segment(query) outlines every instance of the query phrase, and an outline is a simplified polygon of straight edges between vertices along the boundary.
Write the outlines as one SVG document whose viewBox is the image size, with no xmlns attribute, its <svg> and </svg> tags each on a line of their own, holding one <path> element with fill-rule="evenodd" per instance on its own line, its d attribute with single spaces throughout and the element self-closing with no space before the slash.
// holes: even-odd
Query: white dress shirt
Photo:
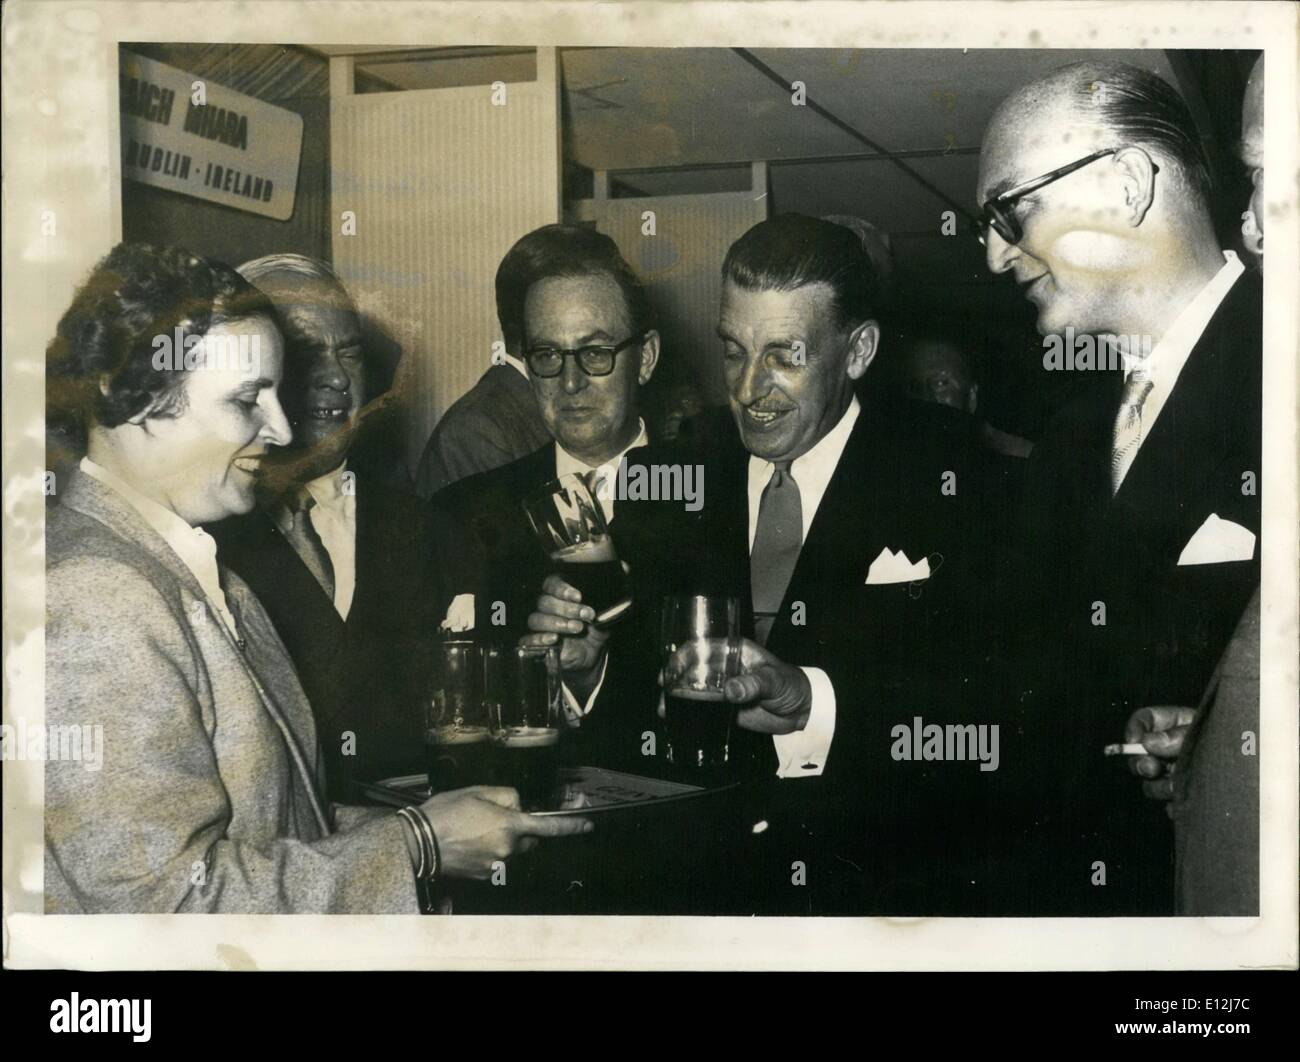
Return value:
<svg viewBox="0 0 1300 1062">
<path fill-rule="evenodd" d="M 1246 269 L 1234 251 L 1223 251 L 1225 264 L 1183 309 L 1146 358 L 1139 358 L 1125 373 L 1126 382 L 1134 373 L 1142 372 L 1153 385 L 1141 406 L 1141 433 L 1128 453 L 1117 480 L 1118 489 L 1171 394 L 1189 356 L 1221 302 Z"/>
<path fill-rule="evenodd" d="M 562 447 L 559 442 L 555 443 L 556 478 L 569 474 L 585 475 L 590 472 L 597 472 L 595 499 L 601 508 L 606 524 L 613 520 L 618 470 L 630 449 L 647 445 L 649 441 L 643 418 L 638 424 L 638 433 L 632 442 L 619 453 L 599 466 L 588 465 Z M 608 661 L 607 655 L 592 693 L 581 705 L 566 684 L 562 684 L 566 714 L 570 723 L 577 724 L 589 713 L 603 683 Z"/>
<path fill-rule="evenodd" d="M 600 506 L 607 524 L 613 519 L 618 472 L 628 452 L 632 449 L 649 443 L 647 431 L 643 420 L 639 420 L 637 435 L 631 443 L 615 456 L 598 466 L 589 465 L 567 451 L 556 441 L 555 446 L 556 468 L 557 478 L 569 474 L 585 475 L 597 471 L 595 497 Z"/>
<path fill-rule="evenodd" d="M 310 520 L 330 559 L 334 577 L 334 607 L 342 619 L 346 620 L 354 597 L 356 584 L 356 501 L 353 477 L 346 476 L 346 461 L 336 469 L 304 485 L 315 503 L 308 512 Z"/>
<path fill-rule="evenodd" d="M 834 734 L 836 711 L 835 692 L 828 676 L 820 668 L 802 667 L 812 688 L 812 704 L 809 719 L 804 729 L 787 735 L 774 735 L 773 739 L 778 758 L 778 778 L 815 777 L 823 772 Z M 799 489 L 804 542 L 861 410 L 855 395 L 839 422 L 806 453 L 793 461 L 789 472 Z M 774 463 L 751 454 L 748 465 L 748 544 L 752 551 L 756 534 L 761 497 L 775 469 Z"/>
<path fill-rule="evenodd" d="M 141 493 L 120 477 L 87 457 L 83 457 L 79 465 L 80 470 L 121 495 L 163 539 L 195 577 L 209 602 L 236 641 L 242 644 L 235 619 L 229 608 L 221 586 L 215 540 L 201 528 L 192 526 L 172 510 Z"/>
</svg>

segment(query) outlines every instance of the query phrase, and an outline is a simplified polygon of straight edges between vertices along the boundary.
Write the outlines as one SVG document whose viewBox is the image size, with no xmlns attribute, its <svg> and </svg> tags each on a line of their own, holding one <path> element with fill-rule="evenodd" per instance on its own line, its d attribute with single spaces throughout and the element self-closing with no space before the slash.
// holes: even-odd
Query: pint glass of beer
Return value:
<svg viewBox="0 0 1300 1062">
<path fill-rule="evenodd" d="M 740 674 L 739 604 L 737 599 L 691 595 L 665 598 L 662 615 L 663 646 L 665 655 L 664 679 L 665 723 L 668 762 L 688 771 L 723 767 L 728 762 L 731 724 L 737 709 L 724 699 L 723 686 L 727 678 Z"/>
<path fill-rule="evenodd" d="M 557 648 L 530 648 L 513 646 L 485 648 L 485 688 L 497 784 L 513 787 L 519 792 L 523 809 L 531 812 L 555 807 L 560 733 L 560 700 L 559 661 Z"/>
<path fill-rule="evenodd" d="M 484 692 L 483 649 L 473 640 L 447 640 L 437 643 L 433 685 L 426 707 L 425 745 L 430 787 L 434 793 L 488 782 L 490 766 L 489 721 Z"/>
<path fill-rule="evenodd" d="M 599 505 L 580 476 L 569 474 L 548 483 L 523 501 L 524 509 L 544 549 L 554 563 L 556 573 L 581 592 L 584 602 L 595 610 L 597 623 L 610 622 L 623 614 L 632 604 L 630 585 L 616 552 Z"/>
</svg>

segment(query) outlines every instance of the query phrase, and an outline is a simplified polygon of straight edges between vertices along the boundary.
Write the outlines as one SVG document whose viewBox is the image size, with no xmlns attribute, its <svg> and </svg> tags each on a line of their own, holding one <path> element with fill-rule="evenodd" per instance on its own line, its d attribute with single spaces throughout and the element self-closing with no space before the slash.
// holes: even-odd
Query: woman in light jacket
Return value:
<svg viewBox="0 0 1300 1062">
<path fill-rule="evenodd" d="M 282 344 L 265 298 L 231 269 L 180 250 L 123 244 L 99 263 L 61 321 L 46 358 L 50 415 L 77 424 L 87 455 L 58 489 L 47 523 L 46 718 L 49 727 L 103 728 L 102 763 L 50 758 L 45 770 L 46 910 L 52 912 L 413 912 L 433 905 L 437 878 L 483 878 L 527 838 L 588 830 L 586 823 L 521 814 L 514 790 L 478 787 L 440 795 L 405 813 L 327 804 L 312 714 L 286 651 L 261 605 L 240 579 L 217 563 L 214 542 L 199 526 L 252 508 L 261 456 L 291 438 L 276 392 L 282 373 Z"/>
</svg>

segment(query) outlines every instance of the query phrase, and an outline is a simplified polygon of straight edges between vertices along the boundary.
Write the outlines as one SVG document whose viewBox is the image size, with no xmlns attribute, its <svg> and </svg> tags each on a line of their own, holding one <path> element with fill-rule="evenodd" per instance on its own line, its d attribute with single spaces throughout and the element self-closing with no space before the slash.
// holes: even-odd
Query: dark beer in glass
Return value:
<svg viewBox="0 0 1300 1062">
<path fill-rule="evenodd" d="M 584 603 L 592 607 L 599 623 L 612 622 L 632 605 L 630 583 L 619 559 L 599 505 L 580 476 L 570 473 L 548 483 L 524 500 L 524 509 L 543 548 L 554 563 L 556 573 L 582 593 Z"/>
<path fill-rule="evenodd" d="M 668 761 L 679 771 L 713 773 L 727 765 L 735 706 L 725 700 L 722 687 L 727 679 L 740 673 L 740 648 L 737 599 L 687 595 L 664 599 L 662 618 L 663 646 L 665 655 L 664 678 L 665 731 Z"/>
<path fill-rule="evenodd" d="M 489 648 L 485 654 L 485 678 L 496 783 L 518 790 L 522 808 L 527 811 L 547 810 L 556 806 L 561 729 L 558 651 L 555 647 L 538 649 L 515 646 Z"/>
<path fill-rule="evenodd" d="M 490 782 L 491 753 L 488 711 L 484 696 L 483 647 L 471 640 L 449 640 L 438 643 L 434 685 L 427 703 L 425 737 L 426 759 L 431 791 L 441 792 Z"/>
</svg>

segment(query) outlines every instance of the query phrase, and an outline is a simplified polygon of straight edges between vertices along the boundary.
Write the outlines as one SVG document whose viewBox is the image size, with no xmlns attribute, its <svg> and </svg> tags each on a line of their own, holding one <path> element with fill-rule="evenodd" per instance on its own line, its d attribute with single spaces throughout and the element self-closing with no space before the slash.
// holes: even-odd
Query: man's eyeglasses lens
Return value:
<svg viewBox="0 0 1300 1062">
<path fill-rule="evenodd" d="M 589 376 L 602 376 L 610 374 L 613 370 L 617 354 L 640 340 L 642 336 L 634 336 L 620 345 L 591 345 L 571 350 L 552 348 L 536 348 L 526 352 L 525 358 L 532 373 L 540 378 L 551 378 L 561 374 L 565 358 L 571 356 L 575 358 L 583 372 Z"/>
<path fill-rule="evenodd" d="M 1013 245 L 1019 242 L 1022 235 L 1017 221 L 1012 213 L 993 201 L 985 205 L 980 227 L 980 242 L 986 245 L 988 231 L 990 227 L 1007 243 Z"/>
</svg>

